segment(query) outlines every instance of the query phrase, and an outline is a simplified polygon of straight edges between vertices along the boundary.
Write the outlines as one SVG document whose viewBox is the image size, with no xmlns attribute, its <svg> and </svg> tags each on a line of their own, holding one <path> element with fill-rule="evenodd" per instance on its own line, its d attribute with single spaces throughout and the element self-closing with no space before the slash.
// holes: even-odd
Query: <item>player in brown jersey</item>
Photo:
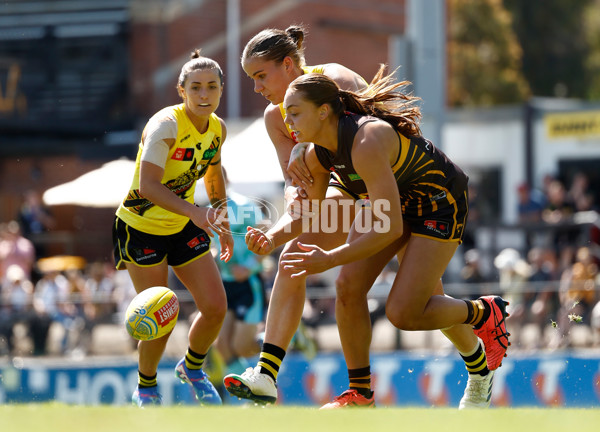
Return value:
<svg viewBox="0 0 600 432">
<path fill-rule="evenodd" d="M 471 301 L 459 300 L 443 295 L 441 277 L 461 241 L 468 210 L 467 176 L 429 141 L 422 137 L 418 123 L 420 112 L 415 103 L 416 99 L 399 91 L 406 83 L 393 83 L 391 76 L 383 77 L 383 68 L 364 92 L 354 93 L 342 90 L 331 80 L 319 74 L 304 75 L 290 84 L 284 100 L 287 113 L 286 120 L 300 140 L 315 143 L 307 148 L 305 159 L 315 181 L 306 190 L 308 197 L 322 203 L 329 171 L 335 171 L 346 187 L 359 198 L 369 199 L 367 205 L 358 216 L 345 244 L 329 250 L 310 244 L 297 243 L 302 252 L 285 252 L 280 264 L 296 278 L 342 265 L 337 282 L 336 317 L 350 379 L 350 389 L 323 408 L 360 405 L 373 407 L 374 399 L 370 387 L 369 349 L 371 330 L 366 298 L 368 291 L 385 264 L 396 254 L 399 262 L 399 269 L 386 303 L 386 315 L 395 326 L 404 330 L 423 330 L 442 329 L 458 348 L 469 372 L 467 387 L 459 408 L 489 406 L 494 370 L 500 365 L 508 346 L 508 334 L 505 327 L 506 303 L 500 297 L 490 296 Z M 303 220 L 286 216 L 266 234 L 252 229 L 247 235 L 247 246 L 257 253 L 265 253 L 302 231 Z M 311 211 L 318 211 L 319 205 L 313 205 Z"/>
</svg>

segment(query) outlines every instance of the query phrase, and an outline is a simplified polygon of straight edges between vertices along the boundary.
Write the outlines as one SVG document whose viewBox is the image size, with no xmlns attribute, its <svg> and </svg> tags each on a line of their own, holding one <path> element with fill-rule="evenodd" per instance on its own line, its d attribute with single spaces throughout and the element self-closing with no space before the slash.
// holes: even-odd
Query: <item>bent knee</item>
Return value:
<svg viewBox="0 0 600 432">
<path fill-rule="evenodd" d="M 386 304 L 386 315 L 389 321 L 398 329 L 408 331 L 421 330 L 422 326 L 420 322 L 420 317 L 407 308 L 395 306 L 391 306 L 390 304 Z"/>
<path fill-rule="evenodd" d="M 340 273 L 336 279 L 335 283 L 336 293 L 336 300 L 343 305 L 355 301 L 360 300 L 364 300 L 366 294 L 359 284 L 357 282 L 355 278 L 348 274 Z"/>
</svg>

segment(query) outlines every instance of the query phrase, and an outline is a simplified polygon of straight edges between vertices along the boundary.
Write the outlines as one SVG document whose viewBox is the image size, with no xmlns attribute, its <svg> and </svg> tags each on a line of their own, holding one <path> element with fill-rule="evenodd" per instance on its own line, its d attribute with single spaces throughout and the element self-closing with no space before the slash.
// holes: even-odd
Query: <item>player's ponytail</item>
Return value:
<svg viewBox="0 0 600 432">
<path fill-rule="evenodd" d="M 405 88 L 412 83 L 407 81 L 395 82 L 393 75 L 384 76 L 385 65 L 382 65 L 372 81 L 366 88 L 358 92 L 343 90 L 332 80 L 323 74 L 306 74 L 297 78 L 290 84 L 289 88 L 301 92 L 303 97 L 317 106 L 325 104 L 330 105 L 334 114 L 340 116 L 345 110 L 356 114 L 373 116 L 388 122 L 404 135 L 409 137 L 422 135 L 419 125 L 421 113 L 417 103 L 420 99 L 404 92 Z"/>
</svg>

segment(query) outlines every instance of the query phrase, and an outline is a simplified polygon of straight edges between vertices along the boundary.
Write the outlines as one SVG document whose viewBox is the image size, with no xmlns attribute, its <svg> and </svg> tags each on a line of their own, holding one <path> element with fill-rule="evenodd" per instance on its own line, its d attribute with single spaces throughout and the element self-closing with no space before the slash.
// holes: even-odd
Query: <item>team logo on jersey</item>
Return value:
<svg viewBox="0 0 600 432">
<path fill-rule="evenodd" d="M 351 181 L 355 181 L 362 180 L 360 176 L 358 174 L 350 173 L 349 175 L 348 173 L 348 177 Z"/>
<path fill-rule="evenodd" d="M 182 161 L 192 161 L 193 159 L 194 153 L 194 149 L 190 148 L 184 148 L 180 147 L 175 150 L 175 151 L 171 159 Z"/>
<path fill-rule="evenodd" d="M 435 232 L 441 235 L 447 235 L 449 232 L 449 224 L 445 222 L 432 220 L 426 220 L 424 223 L 425 227 L 430 230 Z"/>
</svg>

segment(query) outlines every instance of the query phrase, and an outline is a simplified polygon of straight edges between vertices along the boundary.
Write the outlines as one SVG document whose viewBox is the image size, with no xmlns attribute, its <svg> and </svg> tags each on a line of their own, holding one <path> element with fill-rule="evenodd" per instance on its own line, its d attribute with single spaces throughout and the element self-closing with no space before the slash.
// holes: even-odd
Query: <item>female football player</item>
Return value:
<svg viewBox="0 0 600 432">
<path fill-rule="evenodd" d="M 189 346 L 186 354 L 176 366 L 175 373 L 177 377 L 191 385 L 198 400 L 208 404 L 221 403 L 220 397 L 202 368 L 206 354 L 219 332 L 227 310 L 224 288 L 215 262 L 210 253 L 210 237 L 214 236 L 211 229 L 217 232 L 221 246 L 220 259 L 227 262 L 232 254 L 233 241 L 225 222 L 220 225 L 220 212 L 225 210 L 226 190 L 221 168 L 221 148 L 226 136 L 226 124 L 214 113 L 219 105 L 223 89 L 223 76 L 220 66 L 214 60 L 201 56 L 199 50 L 195 50 L 180 72 L 177 89 L 183 103 L 161 109 L 148 122 L 142 134 L 133 181 L 129 193 L 117 210 L 113 230 L 115 263 L 118 269 L 127 269 L 138 293 L 152 286 L 167 286 L 168 269 L 169 265 L 191 294 L 199 311 L 192 323 L 189 332 Z M 158 339 L 139 342 L 139 374 L 138 385 L 132 397 L 133 403 L 141 407 L 161 404 L 162 400 L 157 388 L 157 368 L 168 339 L 168 335 Z M 203 177 L 210 203 L 220 209 L 199 207 L 194 204 L 195 181 Z"/>
<path fill-rule="evenodd" d="M 293 242 L 296 250 L 287 249 L 280 260 L 279 274 L 284 273 L 292 280 L 342 265 L 337 281 L 336 316 L 350 380 L 350 389 L 324 407 L 359 406 L 374 406 L 374 397 L 370 387 L 369 351 L 371 328 L 367 304 L 367 293 L 386 263 L 396 254 L 400 267 L 387 301 L 386 310 L 389 320 L 400 329 L 409 330 L 443 329 L 460 351 L 469 372 L 469 380 L 460 407 L 488 406 L 494 369 L 500 365 L 508 344 L 508 337 L 504 323 L 505 302 L 497 296 L 467 302 L 443 296 L 440 279 L 462 238 L 467 212 L 467 176 L 429 141 L 422 137 L 418 123 L 420 112 L 414 103 L 417 99 L 395 90 L 409 83 L 393 84 L 391 76 L 384 78 L 382 68 L 369 87 L 358 93 L 343 90 L 332 80 L 321 74 L 305 74 L 290 84 L 284 100 L 285 120 L 299 141 L 315 143 L 307 148 L 305 160 L 314 181 L 304 187 L 309 199 L 324 200 L 330 172 L 334 172 L 347 191 L 358 200 L 364 200 L 347 240 L 332 248 L 309 244 L 301 238 Z M 276 391 L 272 370 L 280 359 L 271 353 L 261 353 L 258 367 L 243 374 L 226 377 L 226 385 L 231 393 L 263 402 L 273 402 Z M 266 233 L 253 229 L 247 233 L 247 246 L 256 253 L 265 254 L 304 231 L 306 218 L 284 217 Z M 318 204 L 311 207 L 312 219 L 318 221 Z"/>
</svg>

